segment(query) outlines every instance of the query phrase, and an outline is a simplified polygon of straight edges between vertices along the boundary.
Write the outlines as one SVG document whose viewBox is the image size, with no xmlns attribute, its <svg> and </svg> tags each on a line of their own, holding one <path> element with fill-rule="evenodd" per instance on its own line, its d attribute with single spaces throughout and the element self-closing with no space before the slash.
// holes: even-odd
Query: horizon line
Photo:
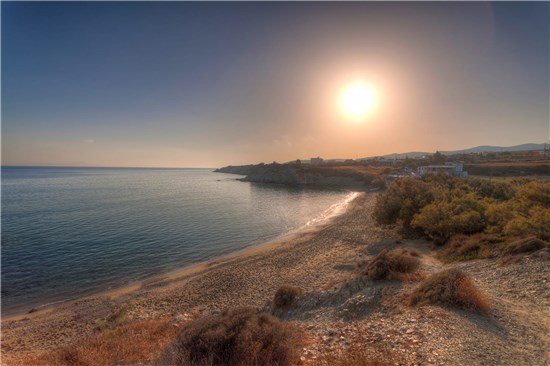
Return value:
<svg viewBox="0 0 550 366">
<path fill-rule="evenodd" d="M 79 165 L 38 165 L 34 164 L 28 165 L 11 165 L 0 164 L 0 168 L 9 168 L 7 167 L 14 168 L 52 168 L 109 168 L 132 169 L 219 169 L 214 167 L 164 167 L 142 166 L 101 166 Z"/>
</svg>

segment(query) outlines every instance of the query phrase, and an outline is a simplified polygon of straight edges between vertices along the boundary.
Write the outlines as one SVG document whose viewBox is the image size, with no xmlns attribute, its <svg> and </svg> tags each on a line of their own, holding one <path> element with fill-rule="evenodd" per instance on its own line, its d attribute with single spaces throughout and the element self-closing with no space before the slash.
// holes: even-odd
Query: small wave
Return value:
<svg viewBox="0 0 550 366">
<path fill-rule="evenodd" d="M 343 213 L 347 207 L 353 200 L 359 196 L 359 192 L 350 192 L 343 200 L 336 203 L 332 205 L 328 208 L 320 215 L 309 221 L 303 227 L 309 227 L 318 225 L 326 223 L 330 219 L 339 215 Z"/>
</svg>

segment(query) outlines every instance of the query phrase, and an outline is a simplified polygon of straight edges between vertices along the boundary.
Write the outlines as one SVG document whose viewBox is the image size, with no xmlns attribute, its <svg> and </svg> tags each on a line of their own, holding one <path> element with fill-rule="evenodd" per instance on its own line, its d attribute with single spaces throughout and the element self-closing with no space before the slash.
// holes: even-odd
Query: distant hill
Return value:
<svg viewBox="0 0 550 366">
<path fill-rule="evenodd" d="M 493 146 L 480 146 L 472 148 L 462 150 L 448 151 L 441 151 L 442 154 L 449 155 L 457 154 L 462 153 L 468 153 L 491 152 L 509 152 L 535 150 L 539 150 L 544 149 L 544 143 L 539 144 L 533 143 L 524 144 L 507 147 Z"/>
<path fill-rule="evenodd" d="M 439 151 L 445 155 L 449 155 L 469 153 L 494 152 L 506 152 L 508 151 L 513 152 L 518 151 L 539 150 L 544 149 L 544 143 L 536 144 L 538 143 L 528 143 L 524 144 L 506 147 L 496 146 L 490 146 L 486 145 L 474 147 L 460 150 L 446 151 Z M 431 155 L 436 152 L 408 152 L 404 153 L 394 153 L 381 156 L 383 158 L 390 158 L 403 159 L 406 157 L 413 158 L 417 158 L 426 155 Z M 372 157 L 368 157 L 359 159 L 360 160 L 374 158 Z"/>
<path fill-rule="evenodd" d="M 407 157 L 412 158 L 416 158 L 428 155 L 432 155 L 434 153 L 426 152 L 408 152 L 404 153 L 395 153 L 384 155 L 383 154 L 382 158 L 395 159 L 404 159 Z M 367 159 L 369 158 L 364 158 Z"/>
</svg>

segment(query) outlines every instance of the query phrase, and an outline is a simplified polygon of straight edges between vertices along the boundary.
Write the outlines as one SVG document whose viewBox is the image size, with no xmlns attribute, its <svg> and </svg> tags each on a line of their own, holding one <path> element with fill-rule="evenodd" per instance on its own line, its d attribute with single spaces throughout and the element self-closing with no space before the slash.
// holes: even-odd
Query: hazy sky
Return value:
<svg viewBox="0 0 550 366">
<path fill-rule="evenodd" d="M 261 3 L 105 2 L 11 3 L 2 0 L 2 164 L 6 165 L 64 165 L 210 167 L 275 160 L 280 162 L 320 155 L 326 158 L 354 158 L 395 152 L 449 150 L 488 144 L 502 146 L 546 141 L 549 137 L 549 2 L 485 3 L 474 2 L 372 3 Z M 377 91 L 377 107 L 362 123 L 353 123 L 337 104 L 343 87 L 358 80 L 364 80 Z"/>
</svg>

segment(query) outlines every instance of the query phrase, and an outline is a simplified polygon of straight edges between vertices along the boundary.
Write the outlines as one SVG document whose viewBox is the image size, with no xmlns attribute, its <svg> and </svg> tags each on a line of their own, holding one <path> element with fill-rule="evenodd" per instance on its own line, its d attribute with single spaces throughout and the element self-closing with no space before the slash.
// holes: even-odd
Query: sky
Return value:
<svg viewBox="0 0 550 366">
<path fill-rule="evenodd" d="M 482 145 L 508 146 L 525 143 L 540 143 L 549 140 L 549 2 L 348 2 L 190 2 L 1 2 L 2 165 L 186 167 L 208 167 L 323 157 L 328 158 L 358 158 L 400 152 L 462 149 Z M 351 118 L 341 107 L 340 98 L 347 85 L 364 81 L 376 92 L 376 106 L 360 121 Z"/>
</svg>

